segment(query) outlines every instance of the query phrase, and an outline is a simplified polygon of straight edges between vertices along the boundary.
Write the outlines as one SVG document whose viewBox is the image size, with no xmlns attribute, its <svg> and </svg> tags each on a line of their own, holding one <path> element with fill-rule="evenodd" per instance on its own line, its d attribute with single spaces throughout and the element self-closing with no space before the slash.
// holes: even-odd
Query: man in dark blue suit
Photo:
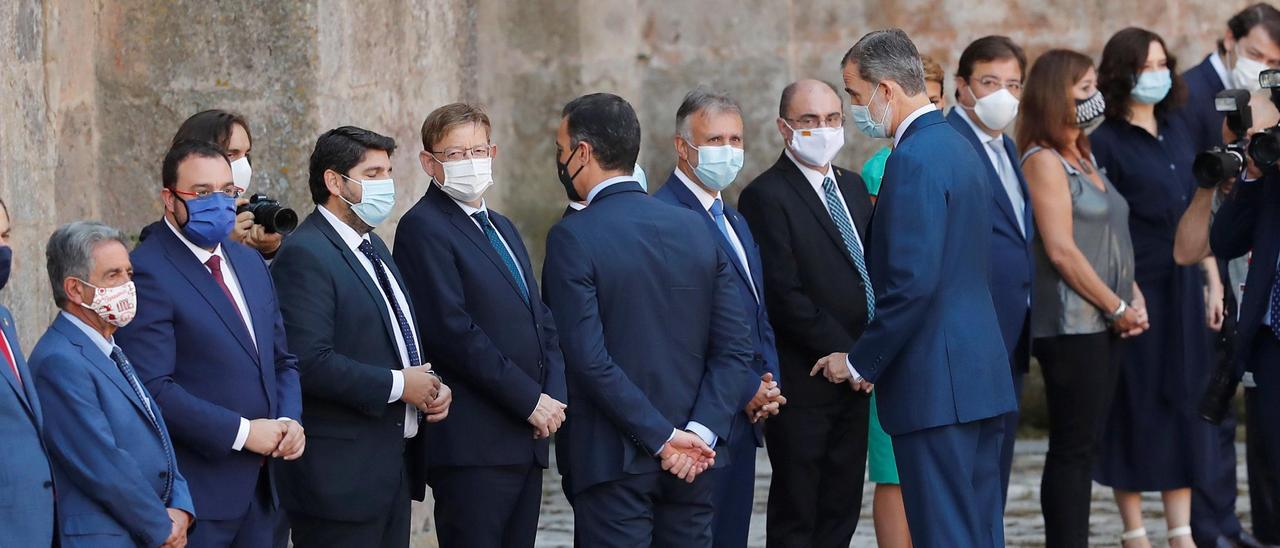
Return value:
<svg viewBox="0 0 1280 548">
<path fill-rule="evenodd" d="M 404 547 L 410 540 L 411 489 L 417 466 L 405 451 L 411 437 L 419 439 L 420 413 L 431 423 L 447 417 L 450 394 L 425 361 L 419 342 L 434 336 L 420 333 L 403 279 L 385 244 L 372 230 L 387 218 L 394 204 L 391 156 L 395 140 L 365 129 L 347 126 L 333 129 L 319 137 L 310 159 L 309 186 L 316 209 L 283 244 L 272 266 L 291 350 L 298 353 L 304 406 L 303 418 L 311 435 L 305 456 L 279 467 L 280 500 L 288 515 L 295 547 Z"/>
<path fill-rule="evenodd" d="M 58 228 L 47 243 L 46 256 L 54 300 L 61 311 L 31 354 L 31 368 L 44 403 L 45 436 L 52 451 L 54 474 L 57 479 L 60 544 L 64 547 L 184 546 L 195 512 L 191 494 L 178 466 L 163 415 L 136 374 L 128 357 L 115 345 L 113 334 L 134 317 L 138 305 L 129 256 L 123 234 L 99 222 L 76 222 Z"/>
<path fill-rule="evenodd" d="M 490 119 L 480 106 L 455 102 L 432 111 L 422 125 L 421 165 L 433 181 L 425 194 L 398 223 L 394 252 L 425 333 L 423 344 L 435 367 L 450 380 L 458 398 L 451 419 L 428 427 L 426 449 L 427 481 L 432 488 L 438 536 L 442 547 L 532 547 L 536 536 L 542 493 L 542 473 L 548 465 L 550 438 L 564 422 L 566 395 L 563 360 L 550 311 L 542 301 L 527 250 L 513 222 L 486 205 L 485 193 L 494 183 L 491 166 L 498 150 L 490 141 Z"/>
<path fill-rule="evenodd" d="M 1182 74 L 1188 90 L 1187 102 L 1176 113 L 1191 131 L 1193 148 L 1198 152 L 1223 144 L 1223 125 L 1225 114 L 1215 109 L 1214 98 L 1222 90 L 1238 88 L 1259 90 L 1256 70 L 1270 66 L 1280 66 L 1280 12 L 1268 3 L 1258 3 L 1245 8 L 1228 20 L 1225 31 L 1215 50 L 1200 63 Z M 1197 474 L 1197 481 L 1193 488 L 1191 524 L 1195 541 L 1199 546 L 1225 546 L 1234 543 L 1257 545 L 1256 541 L 1243 529 L 1235 511 L 1237 496 L 1236 455 L 1235 444 L 1237 422 L 1233 406 L 1229 408 L 1213 439 L 1201 440 L 1206 471 Z M 1250 489 L 1255 527 L 1266 531 L 1267 524 L 1280 518 L 1266 510 L 1277 506 L 1275 501 L 1268 502 L 1257 489 Z M 1229 270 L 1219 269 L 1228 293 L 1233 291 Z M 1258 462 L 1250 461 L 1250 482 L 1266 473 L 1256 469 Z M 1212 199 L 1210 194 L 1196 193 L 1206 209 Z M 1252 390 L 1252 386 L 1246 386 L 1246 399 Z M 1190 209 L 1198 209 L 1199 204 L 1193 203 Z"/>
<path fill-rule="evenodd" d="M 52 476 L 48 455 L 41 434 L 43 420 L 39 398 L 31 372 L 22 353 L 13 317 L 7 308 L 0 306 L 0 350 L 4 363 L 0 370 L 4 387 L 0 387 L 0 436 L 10 449 L 0 457 L 0 469 L 17 471 L 8 478 L 13 482 L 0 490 L 0 523 L 5 524 L 4 536 L 20 546 L 51 546 L 54 534 L 54 500 Z M 9 245 L 10 219 L 6 205 L 0 200 L 0 289 L 8 283 L 12 261 L 12 249 Z"/>
<path fill-rule="evenodd" d="M 694 213 L 662 203 L 647 196 L 630 175 L 639 149 L 640 129 L 633 107 L 617 95 L 592 93 L 566 104 L 556 138 L 558 175 L 570 201 L 587 200 L 588 208 L 562 220 L 549 232 L 544 276 L 545 290 L 557 324 L 568 377 L 570 437 L 568 463 L 572 478 L 576 531 L 583 546 L 712 546 L 712 479 L 701 474 L 725 458 L 712 448 L 731 444 L 731 428 L 746 393 L 761 382 L 750 366 L 752 344 L 728 258 L 708 230 L 689 230 L 702 220 Z"/>
<path fill-rule="evenodd" d="M 139 299 L 138 316 L 115 336 L 168 419 L 179 464 L 188 480 L 202 521 L 189 538 L 192 546 L 231 546 L 251 548 L 270 546 L 279 515 L 272 472 L 274 458 L 297 459 L 305 448 L 305 437 L 300 423 L 301 405 L 296 358 L 287 351 L 284 327 L 271 277 L 259 253 L 227 239 L 235 217 L 235 200 L 238 195 L 226 156 L 217 146 L 205 142 L 185 141 L 174 144 L 164 159 L 162 170 L 164 218 L 150 226 L 150 236 L 131 253 Z"/>
<path fill-rule="evenodd" d="M 700 224 L 709 230 L 732 265 L 739 299 L 749 326 L 753 345 L 752 371 L 760 380 L 740 395 L 740 413 L 735 415 L 727 453 L 730 464 L 715 473 L 714 516 L 714 546 L 728 548 L 746 546 L 754 500 L 756 449 L 763 446 L 763 419 L 776 414 L 785 401 L 778 386 L 780 376 L 774 338 L 764 303 L 763 273 L 759 250 L 744 219 L 724 202 L 721 192 L 734 181 L 743 164 L 743 124 L 740 106 L 732 98 L 699 88 L 686 95 L 676 115 L 677 134 L 674 139 L 677 156 L 677 168 L 653 197 L 694 212 L 701 218 Z"/>
<path fill-rule="evenodd" d="M 1031 282 L 1034 270 L 1031 249 L 1034 232 L 1033 214 L 1016 144 L 1003 132 L 1016 116 L 1027 60 L 1022 49 L 1009 38 L 1002 36 L 986 36 L 967 46 L 960 56 L 955 80 L 957 105 L 946 118 L 953 128 L 969 141 L 984 165 L 985 178 L 991 190 L 992 228 L 990 254 L 990 290 L 1006 351 L 1010 358 L 1015 401 L 1021 398 L 1023 382 L 1030 360 L 1030 332 Z M 1001 451 L 1002 500 L 1006 500 L 1019 416 L 1016 410 L 1005 415 L 1005 433 Z"/>
<path fill-rule="evenodd" d="M 902 30 L 873 31 L 859 40 L 842 60 L 844 83 L 853 105 L 851 117 L 858 129 L 872 138 L 894 138 L 894 151 L 888 160 L 870 232 L 868 264 L 875 297 L 871 323 L 848 354 L 838 353 L 820 359 L 813 369 L 833 382 L 850 382 L 867 391 L 875 384 L 883 429 L 892 436 L 912 541 L 921 546 L 1004 546 L 1000 472 L 1004 415 L 1016 409 L 1008 358 L 988 286 L 991 227 L 991 189 L 984 166 L 971 145 L 944 118 L 928 100 L 918 50 Z"/>
</svg>

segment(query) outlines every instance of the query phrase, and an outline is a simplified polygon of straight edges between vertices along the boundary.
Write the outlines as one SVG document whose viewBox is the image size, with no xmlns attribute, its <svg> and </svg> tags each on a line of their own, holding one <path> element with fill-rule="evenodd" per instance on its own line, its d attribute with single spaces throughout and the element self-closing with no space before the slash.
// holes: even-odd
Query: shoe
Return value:
<svg viewBox="0 0 1280 548">
<path fill-rule="evenodd" d="M 1265 548 L 1265 545 L 1259 541 L 1249 533 L 1245 531 L 1243 531 L 1235 538 L 1231 539 L 1235 546 L 1241 548 Z"/>
</svg>

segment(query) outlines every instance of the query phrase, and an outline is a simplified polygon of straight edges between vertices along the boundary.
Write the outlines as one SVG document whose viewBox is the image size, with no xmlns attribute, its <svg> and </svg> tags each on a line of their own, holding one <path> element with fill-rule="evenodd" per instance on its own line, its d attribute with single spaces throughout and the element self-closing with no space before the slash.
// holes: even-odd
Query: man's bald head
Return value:
<svg viewBox="0 0 1280 548">
<path fill-rule="evenodd" d="M 792 83 L 785 87 L 782 93 L 779 108 L 779 117 L 788 120 L 795 120 L 806 114 L 820 114 L 815 108 L 821 107 L 821 114 L 829 114 L 834 104 L 834 112 L 840 112 L 842 107 L 840 99 L 834 87 L 826 82 L 814 79 L 803 79 Z"/>
</svg>

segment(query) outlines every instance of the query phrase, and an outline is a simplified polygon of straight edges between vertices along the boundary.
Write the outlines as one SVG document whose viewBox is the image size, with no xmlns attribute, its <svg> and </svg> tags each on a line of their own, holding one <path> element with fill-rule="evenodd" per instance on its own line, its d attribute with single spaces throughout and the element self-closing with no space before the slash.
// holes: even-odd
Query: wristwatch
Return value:
<svg viewBox="0 0 1280 548">
<path fill-rule="evenodd" d="M 1127 311 L 1128 305 L 1122 298 L 1119 304 L 1113 312 L 1104 315 L 1105 319 L 1108 323 L 1113 323 L 1122 317 L 1125 312 Z"/>
</svg>

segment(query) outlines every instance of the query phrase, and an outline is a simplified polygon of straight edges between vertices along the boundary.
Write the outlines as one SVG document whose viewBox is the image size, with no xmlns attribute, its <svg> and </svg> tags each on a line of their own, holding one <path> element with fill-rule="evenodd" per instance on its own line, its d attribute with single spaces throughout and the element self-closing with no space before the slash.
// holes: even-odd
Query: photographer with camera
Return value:
<svg viewBox="0 0 1280 548">
<path fill-rule="evenodd" d="M 1268 320 L 1280 232 L 1268 223 L 1280 218 L 1276 200 L 1280 174 L 1273 165 L 1258 165 L 1250 151 L 1249 139 L 1280 122 L 1280 110 L 1264 94 L 1230 90 L 1219 94 L 1213 102 L 1225 119 L 1219 133 L 1226 144 L 1197 155 L 1196 177 L 1200 186 L 1178 226 L 1174 252 L 1178 264 L 1192 264 L 1213 252 L 1222 264 L 1245 255 L 1252 248 L 1255 254 L 1254 267 L 1247 273 L 1246 293 L 1226 292 L 1228 315 L 1218 342 L 1221 363 L 1208 384 L 1200 412 L 1207 419 L 1231 425 L 1230 400 L 1238 383 L 1245 386 L 1247 457 L 1250 500 L 1256 539 L 1242 532 L 1239 545 L 1280 544 L 1280 428 L 1280 415 L 1261 404 L 1280 393 L 1280 382 L 1276 379 L 1277 343 Z M 1265 387 L 1257 384 L 1254 371 L 1271 368 Z M 1228 279 L 1246 280 L 1233 263 Z M 1234 427 L 1231 436 L 1223 441 L 1233 446 Z M 1239 316 L 1235 312 L 1236 302 L 1241 304 Z"/>
<path fill-rule="evenodd" d="M 195 114 L 183 122 L 173 139 L 174 143 L 186 140 L 196 140 L 214 143 L 223 149 L 232 167 L 234 183 L 240 189 L 241 197 L 236 200 L 237 210 L 236 220 L 230 238 L 255 249 L 267 260 L 272 259 L 279 248 L 284 235 L 292 231 L 297 225 L 298 217 L 292 209 L 282 207 L 279 202 L 263 194 L 246 195 L 251 181 L 252 171 L 250 156 L 252 145 L 252 136 L 245 118 L 241 115 L 218 109 L 212 109 Z"/>
</svg>

